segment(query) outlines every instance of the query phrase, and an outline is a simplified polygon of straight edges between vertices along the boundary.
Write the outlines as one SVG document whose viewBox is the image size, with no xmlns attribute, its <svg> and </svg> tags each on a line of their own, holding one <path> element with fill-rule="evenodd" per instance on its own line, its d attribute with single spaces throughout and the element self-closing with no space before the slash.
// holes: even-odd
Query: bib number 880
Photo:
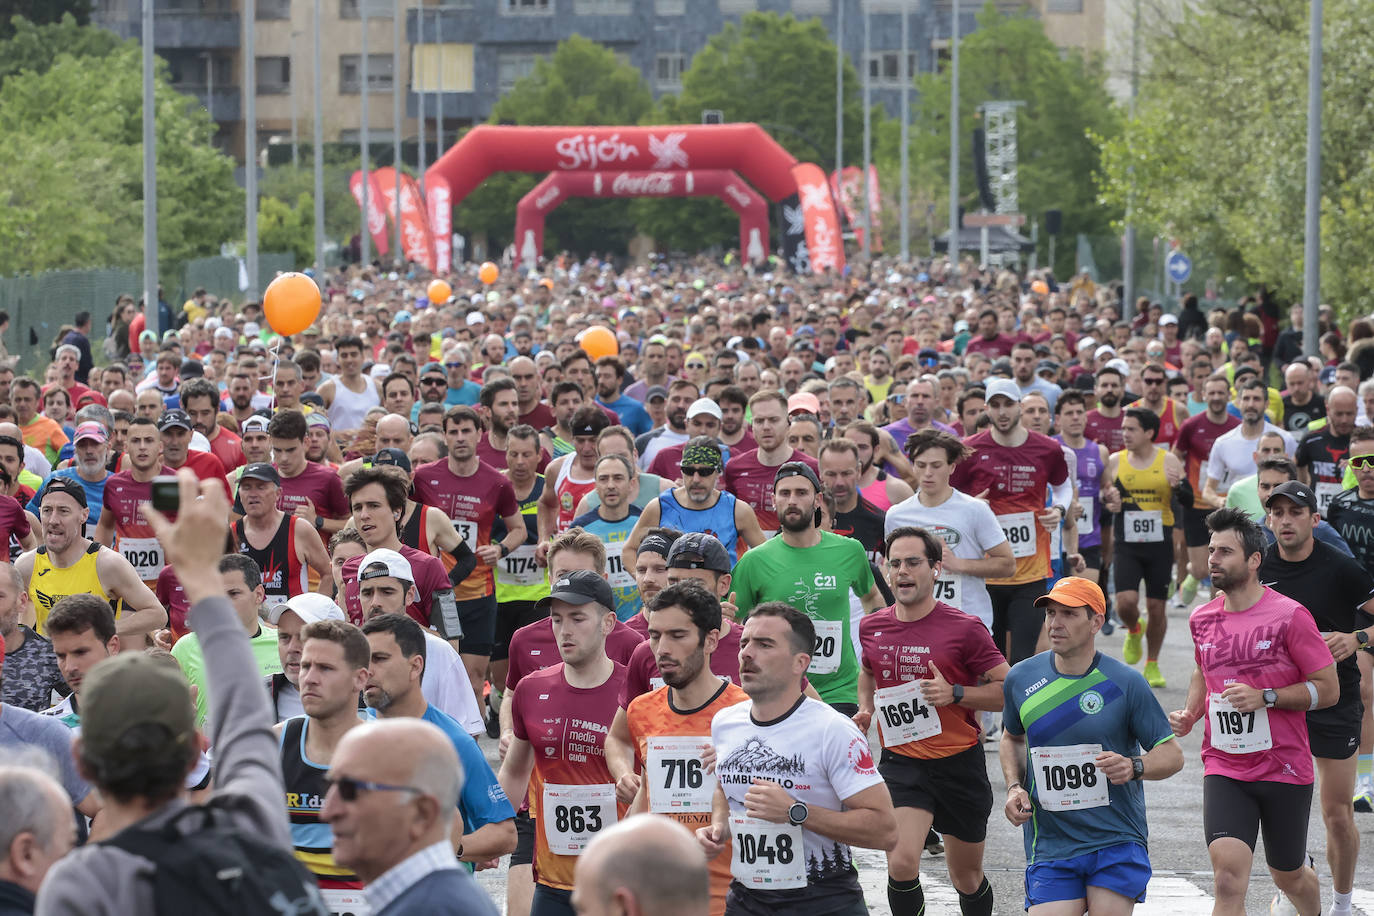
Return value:
<svg viewBox="0 0 1374 916">
<path fill-rule="evenodd" d="M 572 833 L 599 832 L 603 827 L 600 810 L 597 806 L 584 807 L 579 805 L 558 805 L 554 810 L 556 829 L 561 833 Z"/>
<path fill-rule="evenodd" d="M 792 838 L 786 834 L 779 834 L 774 843 L 770 843 L 768 836 L 744 832 L 735 837 L 734 843 L 738 859 L 742 864 L 753 865 L 761 859 L 770 864 L 790 864 L 794 858 Z"/>
<path fill-rule="evenodd" d="M 1092 763 L 1061 765 L 1045 765 L 1041 766 L 1043 783 L 1053 790 L 1076 789 L 1083 787 L 1095 787 L 1098 782 L 1097 767 Z"/>
</svg>

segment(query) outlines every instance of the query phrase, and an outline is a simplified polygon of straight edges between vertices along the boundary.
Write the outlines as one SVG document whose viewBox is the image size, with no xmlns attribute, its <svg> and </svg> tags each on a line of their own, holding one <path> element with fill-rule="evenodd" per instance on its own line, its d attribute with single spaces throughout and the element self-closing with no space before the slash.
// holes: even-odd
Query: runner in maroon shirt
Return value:
<svg viewBox="0 0 1374 916">
<path fill-rule="evenodd" d="M 189 449 L 193 427 L 188 415 L 180 409 L 172 409 L 164 412 L 157 422 L 162 444 L 164 464 L 174 471 L 184 466 L 190 469 L 200 481 L 217 479 L 223 484 L 227 498 L 232 499 L 223 464 L 212 453 Z"/>
<path fill-rule="evenodd" d="M 1016 342 L 1015 338 L 999 333 L 997 311 L 991 308 L 985 308 L 978 316 L 977 327 L 978 333 L 971 338 L 965 348 L 965 357 L 977 353 L 982 354 L 993 360 L 1010 356 L 1013 347 Z"/>
<path fill-rule="evenodd" d="M 281 493 L 277 507 L 291 512 L 315 526 L 325 539 L 343 527 L 350 513 L 339 476 L 330 468 L 307 461 L 305 443 L 307 426 L 304 415 L 298 410 L 288 408 L 279 410 L 270 422 L 268 432 L 272 447 L 274 460 L 281 478 Z"/>
<path fill-rule="evenodd" d="M 1230 387 L 1223 377 L 1210 377 L 1204 382 L 1201 394 L 1207 407 L 1206 411 L 1184 420 L 1173 448 L 1174 454 L 1184 462 L 1186 475 L 1194 490 L 1194 505 L 1183 507 L 1182 525 L 1188 557 L 1188 576 L 1180 582 L 1175 604 L 1182 600 L 1184 606 L 1191 603 L 1201 582 L 1211 580 L 1206 557 L 1210 536 L 1205 519 L 1210 512 L 1224 505 L 1224 499 L 1210 503 L 1203 495 L 1207 480 L 1207 462 L 1215 441 L 1223 434 L 1241 424 L 1241 419 L 1229 413 Z"/>
<path fill-rule="evenodd" d="M 787 415 L 787 401 L 778 391 L 760 391 L 749 399 L 754 437 L 759 444 L 756 449 L 739 454 L 733 453 L 721 477 L 725 489 L 753 508 L 761 529 L 770 535 L 778 530 L 779 523 L 773 504 L 773 487 L 777 468 L 787 461 L 802 461 L 819 474 L 819 466 L 816 460 L 786 445 Z"/>
<path fill-rule="evenodd" d="M 1114 368 L 1104 368 L 1096 373 L 1094 392 L 1098 406 L 1086 414 L 1085 437 L 1106 447 L 1109 454 L 1122 450 L 1124 444 L 1121 427 L 1124 416 L 1121 409 L 1124 395 L 1124 379 L 1121 373 Z"/>
</svg>

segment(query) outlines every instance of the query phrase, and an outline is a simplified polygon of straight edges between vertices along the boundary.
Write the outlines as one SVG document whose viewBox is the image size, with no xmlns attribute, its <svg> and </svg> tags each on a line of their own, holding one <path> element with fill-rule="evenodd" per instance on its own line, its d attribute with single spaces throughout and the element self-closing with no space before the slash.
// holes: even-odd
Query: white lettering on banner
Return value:
<svg viewBox="0 0 1374 916">
<path fill-rule="evenodd" d="M 748 889 L 785 889 L 806 887 L 807 883 L 804 842 L 801 827 L 788 824 L 778 824 L 731 813 L 730 819 L 733 851 L 731 865 L 731 875 Z"/>
<path fill-rule="evenodd" d="M 1130 510 L 1123 512 L 1123 525 L 1126 543 L 1150 543 L 1163 541 L 1163 536 L 1162 510 L 1137 511 Z"/>
<path fill-rule="evenodd" d="M 544 192 L 535 198 L 534 204 L 537 209 L 542 211 L 548 209 L 550 205 L 558 200 L 562 193 L 560 188 L 556 186 L 551 186 Z"/>
<path fill-rule="evenodd" d="M 1037 548 L 1036 525 L 1035 512 L 1022 512 L 997 515 L 996 519 L 1011 546 L 1014 559 L 1035 556 Z"/>
<path fill-rule="evenodd" d="M 1068 746 L 1037 747 L 1032 749 L 1031 757 L 1037 797 L 1042 808 L 1048 811 L 1076 810 L 1109 805 L 1108 779 L 1097 768 L 1096 757 L 1103 752 L 1100 744 L 1081 744 Z"/>
<path fill-rule="evenodd" d="M 639 157 L 640 152 L 634 144 L 622 142 L 617 131 L 604 139 L 595 134 L 579 134 L 560 139 L 555 145 L 555 149 L 560 158 L 559 167 L 566 170 L 593 169 L 613 164 L 628 162 Z"/>
<path fill-rule="evenodd" d="M 890 748 L 942 734 L 942 724 L 937 711 L 927 703 L 920 689 L 920 679 L 875 691 L 875 703 L 883 746 Z"/>
<path fill-rule="evenodd" d="M 581 855 L 596 833 L 618 822 L 614 784 L 575 785 L 555 784 L 544 784 L 543 803 L 538 820 L 542 824 L 551 853 L 562 855 Z"/>
<path fill-rule="evenodd" d="M 728 182 L 724 187 L 725 193 L 735 200 L 741 207 L 748 207 L 752 205 L 752 199 L 733 182 Z"/>
<path fill-rule="evenodd" d="M 831 674 L 839 670 L 843 643 L 843 625 L 842 621 L 813 620 L 815 631 L 815 647 L 807 674 Z"/>
<path fill-rule="evenodd" d="M 654 134 L 649 134 L 648 142 L 650 153 L 655 156 L 654 169 L 687 168 L 689 163 L 688 154 L 680 147 L 687 137 L 686 132 L 674 132 L 667 135 L 660 141 Z"/>
<path fill-rule="evenodd" d="M 639 196 L 672 195 L 674 191 L 674 177 L 671 173 L 659 172 L 652 172 L 639 175 L 620 171 L 612 181 L 611 193 L 616 196 Z"/>
<path fill-rule="evenodd" d="M 648 786 L 651 812 L 665 814 L 710 812 L 717 782 L 713 773 L 705 771 L 702 756 L 704 751 L 710 744 L 710 736 L 654 736 L 646 739 L 646 756 L 645 779 Z"/>
<path fill-rule="evenodd" d="M 1210 731 L 1209 741 L 1214 749 L 1237 755 L 1255 753 L 1271 749 L 1273 745 L 1267 708 L 1263 707 L 1250 712 L 1240 712 L 1219 693 L 1210 693 L 1208 707 Z"/>
</svg>

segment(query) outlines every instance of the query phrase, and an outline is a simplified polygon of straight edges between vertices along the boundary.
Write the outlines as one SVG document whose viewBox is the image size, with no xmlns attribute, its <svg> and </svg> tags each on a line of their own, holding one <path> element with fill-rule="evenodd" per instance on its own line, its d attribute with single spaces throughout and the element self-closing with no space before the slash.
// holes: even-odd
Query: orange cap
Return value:
<svg viewBox="0 0 1374 916">
<path fill-rule="evenodd" d="M 1035 600 L 1035 606 L 1042 607 L 1051 600 L 1067 607 L 1078 607 L 1087 606 L 1096 614 L 1105 616 L 1105 597 L 1098 584 L 1088 579 L 1079 577 L 1066 577 L 1058 580 L 1048 594 Z"/>
</svg>

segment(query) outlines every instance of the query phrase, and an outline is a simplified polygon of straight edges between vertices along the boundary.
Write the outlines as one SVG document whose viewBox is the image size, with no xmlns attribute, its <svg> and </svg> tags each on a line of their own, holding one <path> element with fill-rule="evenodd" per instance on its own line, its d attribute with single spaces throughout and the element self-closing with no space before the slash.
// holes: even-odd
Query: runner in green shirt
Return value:
<svg viewBox="0 0 1374 916">
<path fill-rule="evenodd" d="M 859 541 L 819 530 L 818 522 L 821 503 L 820 482 L 814 470 L 800 462 L 786 462 L 777 469 L 774 484 L 774 502 L 781 526 L 778 535 L 741 556 L 732 573 L 733 602 L 741 611 L 740 622 L 747 618 L 749 610 L 766 601 L 783 601 L 808 614 L 816 628 L 816 645 L 807 675 L 824 701 L 850 717 L 857 712 L 857 661 L 850 632 L 850 591 L 860 597 L 866 614 L 882 608 L 883 602 L 864 549 Z"/>
</svg>

